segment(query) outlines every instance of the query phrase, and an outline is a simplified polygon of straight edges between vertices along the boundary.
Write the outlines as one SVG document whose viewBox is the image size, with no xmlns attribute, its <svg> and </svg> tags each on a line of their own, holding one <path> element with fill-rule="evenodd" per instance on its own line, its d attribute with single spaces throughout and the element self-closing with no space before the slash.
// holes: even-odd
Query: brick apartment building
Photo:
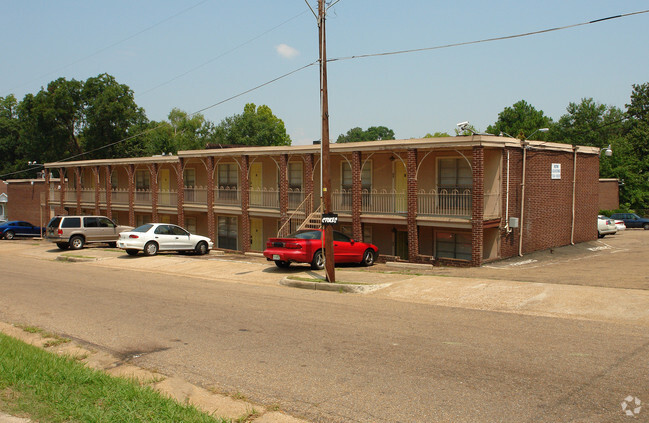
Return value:
<svg viewBox="0 0 649 423">
<path fill-rule="evenodd" d="M 6 193 L 7 201 L 5 205 L 6 220 L 22 220 L 27 221 L 37 226 L 44 226 L 49 219 L 49 208 L 45 207 L 49 190 L 49 185 L 56 181 L 41 179 L 14 179 L 1 182 L 6 186 Z"/>
<path fill-rule="evenodd" d="M 373 243 L 378 246 L 382 257 L 424 263 L 478 266 L 486 262 L 548 248 L 597 239 L 596 220 L 598 209 L 599 149 L 595 148 L 481 135 L 471 136 L 331 144 L 331 195 L 334 212 L 339 215 L 338 229 L 355 239 Z M 47 199 L 52 215 L 55 207 L 70 214 L 103 214 L 131 227 L 153 221 L 177 223 L 195 233 L 209 236 L 220 250 L 263 251 L 267 238 L 294 231 L 320 212 L 320 145 L 249 147 L 181 151 L 177 155 L 51 163 L 45 165 L 50 194 Z"/>
</svg>

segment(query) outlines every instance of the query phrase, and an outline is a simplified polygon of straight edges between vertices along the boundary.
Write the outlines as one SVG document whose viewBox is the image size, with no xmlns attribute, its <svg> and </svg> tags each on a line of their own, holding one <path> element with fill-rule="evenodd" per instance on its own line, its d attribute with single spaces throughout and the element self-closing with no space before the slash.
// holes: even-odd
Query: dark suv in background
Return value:
<svg viewBox="0 0 649 423">
<path fill-rule="evenodd" d="M 640 217 L 634 213 L 615 213 L 611 215 L 611 219 L 619 220 L 623 220 L 627 228 L 644 228 L 645 230 L 649 230 L 649 219 Z"/>
<path fill-rule="evenodd" d="M 116 247 L 117 240 L 121 232 L 133 229 L 131 226 L 119 226 L 106 216 L 56 216 L 50 220 L 46 228 L 45 237 L 48 241 L 55 242 L 60 249 L 81 249 L 87 243 L 108 243 L 110 247 Z"/>
</svg>

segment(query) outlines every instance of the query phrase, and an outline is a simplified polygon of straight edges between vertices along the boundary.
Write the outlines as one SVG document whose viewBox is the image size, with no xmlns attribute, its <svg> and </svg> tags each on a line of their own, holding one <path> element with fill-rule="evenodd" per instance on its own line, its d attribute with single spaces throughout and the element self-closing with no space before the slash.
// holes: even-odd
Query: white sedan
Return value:
<svg viewBox="0 0 649 423">
<path fill-rule="evenodd" d="M 124 250 L 130 255 L 137 255 L 139 251 L 143 251 L 144 255 L 151 256 L 155 255 L 160 251 L 192 251 L 198 254 L 207 254 L 213 246 L 213 242 L 207 237 L 192 234 L 179 226 L 173 224 L 161 223 L 150 223 L 138 227 L 130 231 L 120 233 L 120 236 L 117 242 L 117 247 Z"/>
</svg>

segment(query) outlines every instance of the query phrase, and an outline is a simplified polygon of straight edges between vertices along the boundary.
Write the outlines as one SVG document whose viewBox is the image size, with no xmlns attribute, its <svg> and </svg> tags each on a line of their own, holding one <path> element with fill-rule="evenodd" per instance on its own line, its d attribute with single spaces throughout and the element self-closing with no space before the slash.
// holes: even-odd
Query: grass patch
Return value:
<svg viewBox="0 0 649 423">
<path fill-rule="evenodd" d="M 139 421 L 154 422 L 207 422 L 229 423 L 224 419 L 216 419 L 201 412 L 192 406 L 182 405 L 173 400 L 167 398 L 150 388 L 125 379 L 111 377 L 102 372 L 85 367 L 74 359 L 53 354 L 0 333 L 0 409 L 15 415 L 25 416 L 42 423 L 74 422 L 135 422 Z"/>
<path fill-rule="evenodd" d="M 40 334 L 44 338 L 48 339 L 43 346 L 46 348 L 56 346 L 66 343 L 70 342 L 70 339 L 62 337 L 58 335 L 47 332 L 40 328 L 33 326 L 22 326 L 18 325 L 17 327 L 21 328 L 23 331 L 34 334 Z"/>
<path fill-rule="evenodd" d="M 67 253 L 69 254 L 63 254 L 63 256 L 73 258 L 80 258 L 91 259 L 95 259 L 96 257 L 80 255 L 76 254 L 71 254 Z"/>
</svg>

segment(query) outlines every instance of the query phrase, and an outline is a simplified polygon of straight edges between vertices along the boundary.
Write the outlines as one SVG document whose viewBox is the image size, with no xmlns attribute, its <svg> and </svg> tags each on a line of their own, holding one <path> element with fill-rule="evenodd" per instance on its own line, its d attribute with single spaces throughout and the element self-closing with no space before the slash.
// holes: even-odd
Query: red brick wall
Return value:
<svg viewBox="0 0 649 423">
<path fill-rule="evenodd" d="M 507 225 L 506 217 L 507 201 L 507 154 L 509 151 L 509 217 L 520 217 L 522 161 L 522 149 L 505 149 L 503 152 L 503 167 L 502 186 L 501 191 L 503 196 L 502 205 L 502 210 L 503 226 Z M 516 256 L 518 253 L 519 228 L 509 230 L 509 233 L 505 229 L 501 233 L 501 258 Z"/>
<path fill-rule="evenodd" d="M 522 224 L 523 236 L 523 254 L 558 246 L 569 245 L 571 241 L 573 175 L 574 153 L 564 152 L 538 150 L 528 150 L 526 168 L 525 207 Z M 597 155 L 577 154 L 574 243 L 596 240 L 596 218 L 598 210 L 598 185 L 599 159 Z M 510 217 L 520 217 L 520 208 L 522 172 L 522 152 L 510 151 Z M 501 243 L 501 257 L 506 258 L 518 254 L 519 229 L 515 229 L 508 235 L 504 234 Z M 561 166 L 561 179 L 551 179 L 551 165 L 558 162 Z M 506 188 L 506 177 L 503 177 L 503 194 Z"/>
<path fill-rule="evenodd" d="M 40 224 L 41 212 L 39 205 L 41 201 L 41 192 L 43 197 L 43 204 L 48 191 L 44 180 L 34 180 L 33 185 L 30 180 L 13 181 L 8 180 L 7 191 L 8 201 L 6 207 L 6 216 L 8 220 L 24 220 L 38 226 Z M 43 208 L 42 213 L 43 225 L 46 225 L 49 220 L 49 212 Z"/>
<path fill-rule="evenodd" d="M 614 210 L 619 209 L 619 185 L 617 180 L 600 180 L 598 185 L 599 191 L 599 210 Z"/>
</svg>

